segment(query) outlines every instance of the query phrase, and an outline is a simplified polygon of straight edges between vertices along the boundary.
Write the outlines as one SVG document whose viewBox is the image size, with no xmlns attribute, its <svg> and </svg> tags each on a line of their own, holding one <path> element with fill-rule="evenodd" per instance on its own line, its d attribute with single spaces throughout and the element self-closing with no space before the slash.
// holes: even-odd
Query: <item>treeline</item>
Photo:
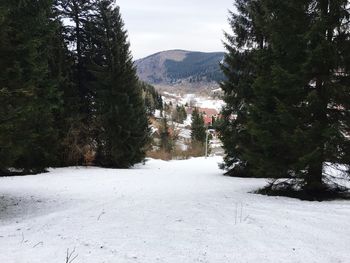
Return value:
<svg viewBox="0 0 350 263">
<path fill-rule="evenodd" d="M 310 197 L 336 190 L 327 183 L 326 164 L 350 164 L 350 45 L 349 2 L 345 0 L 283 0 L 279 1 L 265 0 L 239 0 L 236 4 L 237 12 L 231 14 L 230 22 L 234 35 L 227 34 L 227 53 L 223 70 L 228 80 L 222 84 L 225 95 L 226 106 L 223 113 L 225 121 L 221 128 L 222 138 L 226 151 L 225 163 L 229 175 L 236 176 L 282 178 L 290 178 L 286 181 L 276 180 L 267 191 L 296 191 Z"/>
<path fill-rule="evenodd" d="M 163 100 L 161 95 L 156 91 L 155 87 L 149 84 L 144 82 L 140 82 L 141 87 L 143 96 L 145 103 L 146 108 L 148 116 L 152 116 L 154 115 L 156 110 L 158 110 L 162 111 L 163 109 Z"/>
<path fill-rule="evenodd" d="M 113 0 L 2 0 L 0 4 L 0 169 L 1 175 L 13 173 L 38 173 L 51 166 L 84 165 L 97 165 L 107 167 L 129 167 L 144 159 L 146 147 L 149 141 L 149 128 L 147 111 L 152 111 L 161 103 L 155 91 L 139 82 L 130 52 L 126 33 L 119 9 Z M 148 101 L 155 96 L 154 104 L 146 109 L 143 94 Z"/>
<path fill-rule="evenodd" d="M 191 124 L 186 127 L 190 130 L 190 138 L 185 138 L 181 136 L 181 128 L 177 125 L 184 127 L 185 121 L 188 118 L 185 106 L 181 105 L 174 106 L 171 102 L 168 104 L 164 102 L 164 112 L 160 114 L 162 117 L 158 120 L 156 125 L 159 132 L 159 139 L 154 137 L 153 151 L 149 151 L 148 154 L 151 158 L 167 160 L 178 159 L 187 159 L 191 157 L 200 157 L 205 155 L 207 149 L 209 154 L 210 150 L 209 143 L 213 137 L 209 132 L 207 137 L 208 129 L 213 129 L 214 127 L 205 124 L 203 112 L 202 114 L 197 107 L 193 108 L 191 116 Z M 206 139 L 208 143 L 206 146 Z"/>
</svg>

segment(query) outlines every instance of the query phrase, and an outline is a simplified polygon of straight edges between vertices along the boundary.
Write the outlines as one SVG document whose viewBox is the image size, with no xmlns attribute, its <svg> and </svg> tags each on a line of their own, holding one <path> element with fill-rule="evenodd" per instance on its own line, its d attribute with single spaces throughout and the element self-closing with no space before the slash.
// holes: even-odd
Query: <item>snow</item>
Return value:
<svg viewBox="0 0 350 263">
<path fill-rule="evenodd" d="M 185 121 L 184 119 L 184 125 L 187 126 L 191 126 L 192 122 L 192 114 L 187 114 L 187 117 Z"/>
<path fill-rule="evenodd" d="M 225 104 L 223 100 L 217 100 L 206 98 L 208 99 L 199 98 L 199 100 L 197 102 L 197 106 L 201 108 L 204 108 L 215 109 L 219 112 L 221 112 L 222 109 Z"/>
<path fill-rule="evenodd" d="M 191 131 L 192 130 L 183 128 L 180 130 L 179 137 L 186 139 L 191 139 Z"/>
<path fill-rule="evenodd" d="M 155 110 L 155 112 L 154 117 L 160 119 L 158 118 L 162 118 L 161 113 L 161 111 L 159 110 Z"/>
<path fill-rule="evenodd" d="M 270 197 L 248 193 L 264 185 L 267 181 L 263 179 L 245 179 L 224 177 L 218 167 L 221 157 L 199 158 L 182 161 L 167 162 L 151 160 L 144 165 L 139 165 L 129 170 L 119 170 L 95 168 L 69 168 L 55 169 L 48 173 L 35 176 L 0 178 L 0 262 L 13 263 L 64 263 L 67 249 L 71 251 L 75 248 L 75 263 L 127 263 L 131 262 L 148 263 L 164 262 L 169 263 L 185 262 L 238 263 L 248 262 L 289 263 L 305 262 L 309 263 L 350 262 L 350 201 L 310 202 L 281 197 Z"/>
<path fill-rule="evenodd" d="M 222 108 L 225 104 L 223 100 L 218 99 L 214 99 L 208 96 L 208 97 L 201 96 L 197 96 L 194 94 L 185 94 L 181 101 L 181 104 L 185 105 L 187 102 L 190 106 L 191 102 L 194 102 L 195 106 L 201 108 L 205 108 L 214 109 L 218 111 L 219 112 L 221 112 Z"/>
<path fill-rule="evenodd" d="M 218 99 L 213 99 L 212 97 L 208 96 L 199 96 L 195 94 L 182 94 L 184 95 L 166 92 L 163 92 L 163 101 L 169 104 L 170 102 L 174 105 L 192 105 L 196 107 L 214 109 L 220 112 L 225 104 L 226 103 L 222 100 Z"/>
<path fill-rule="evenodd" d="M 213 93 L 222 92 L 223 91 L 222 88 L 218 88 L 211 91 Z"/>
</svg>

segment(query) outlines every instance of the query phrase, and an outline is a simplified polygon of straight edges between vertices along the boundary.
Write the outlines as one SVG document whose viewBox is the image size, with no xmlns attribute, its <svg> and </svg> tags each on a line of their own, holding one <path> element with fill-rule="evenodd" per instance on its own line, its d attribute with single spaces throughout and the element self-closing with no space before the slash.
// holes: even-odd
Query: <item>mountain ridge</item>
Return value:
<svg viewBox="0 0 350 263">
<path fill-rule="evenodd" d="M 177 85 L 194 86 L 198 87 L 200 83 L 204 85 L 215 85 L 224 78 L 223 74 L 220 68 L 220 63 L 222 63 L 225 53 L 223 52 L 209 52 L 191 51 L 179 49 L 162 51 L 152 54 L 141 59 L 136 60 L 135 63 L 138 75 L 141 80 L 154 85 Z"/>
</svg>

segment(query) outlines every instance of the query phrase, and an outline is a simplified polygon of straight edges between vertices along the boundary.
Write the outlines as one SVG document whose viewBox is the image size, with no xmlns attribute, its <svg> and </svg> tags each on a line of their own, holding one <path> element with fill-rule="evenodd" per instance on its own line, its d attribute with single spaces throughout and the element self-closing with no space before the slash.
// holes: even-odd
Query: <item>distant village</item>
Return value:
<svg viewBox="0 0 350 263">
<path fill-rule="evenodd" d="M 153 146 L 153 150 L 158 150 L 164 127 L 162 121 L 165 117 L 167 121 L 167 132 L 174 141 L 174 152 L 178 152 L 180 155 L 189 150 L 191 143 L 191 128 L 192 114 L 195 109 L 203 116 L 204 124 L 209 135 L 208 143 L 210 148 L 210 155 L 222 155 L 223 153 L 222 146 L 217 133 L 214 127 L 215 122 L 220 118 L 220 113 L 221 109 L 224 105 L 223 101 L 209 97 L 200 97 L 189 94 L 180 95 L 164 92 L 162 95 L 164 106 L 165 104 L 163 111 L 156 110 L 154 115 L 151 119 Z M 185 111 L 185 118 L 178 120 L 178 118 L 174 117 L 176 112 L 179 107 L 183 108 Z"/>
</svg>

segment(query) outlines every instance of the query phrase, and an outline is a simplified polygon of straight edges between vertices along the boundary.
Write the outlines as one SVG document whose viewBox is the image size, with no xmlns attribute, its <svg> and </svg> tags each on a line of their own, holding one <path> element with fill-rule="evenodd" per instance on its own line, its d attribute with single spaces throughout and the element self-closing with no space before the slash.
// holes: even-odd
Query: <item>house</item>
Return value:
<svg viewBox="0 0 350 263">
<path fill-rule="evenodd" d="M 206 108 L 198 108 L 199 112 L 201 112 L 204 116 L 212 118 L 213 117 L 217 117 L 219 113 L 218 112 L 216 109 Z"/>
<path fill-rule="evenodd" d="M 213 121 L 212 117 L 204 116 L 203 115 L 204 123 L 206 126 L 211 126 L 212 124 L 212 119 Z"/>
<path fill-rule="evenodd" d="M 221 116 L 217 110 L 212 108 L 197 108 L 200 113 L 204 115 L 203 116 L 204 122 L 206 126 L 211 126 L 213 121 L 213 117 L 216 119 L 220 118 Z M 191 107 L 187 107 L 186 110 L 187 114 L 192 114 L 195 108 Z"/>
</svg>

